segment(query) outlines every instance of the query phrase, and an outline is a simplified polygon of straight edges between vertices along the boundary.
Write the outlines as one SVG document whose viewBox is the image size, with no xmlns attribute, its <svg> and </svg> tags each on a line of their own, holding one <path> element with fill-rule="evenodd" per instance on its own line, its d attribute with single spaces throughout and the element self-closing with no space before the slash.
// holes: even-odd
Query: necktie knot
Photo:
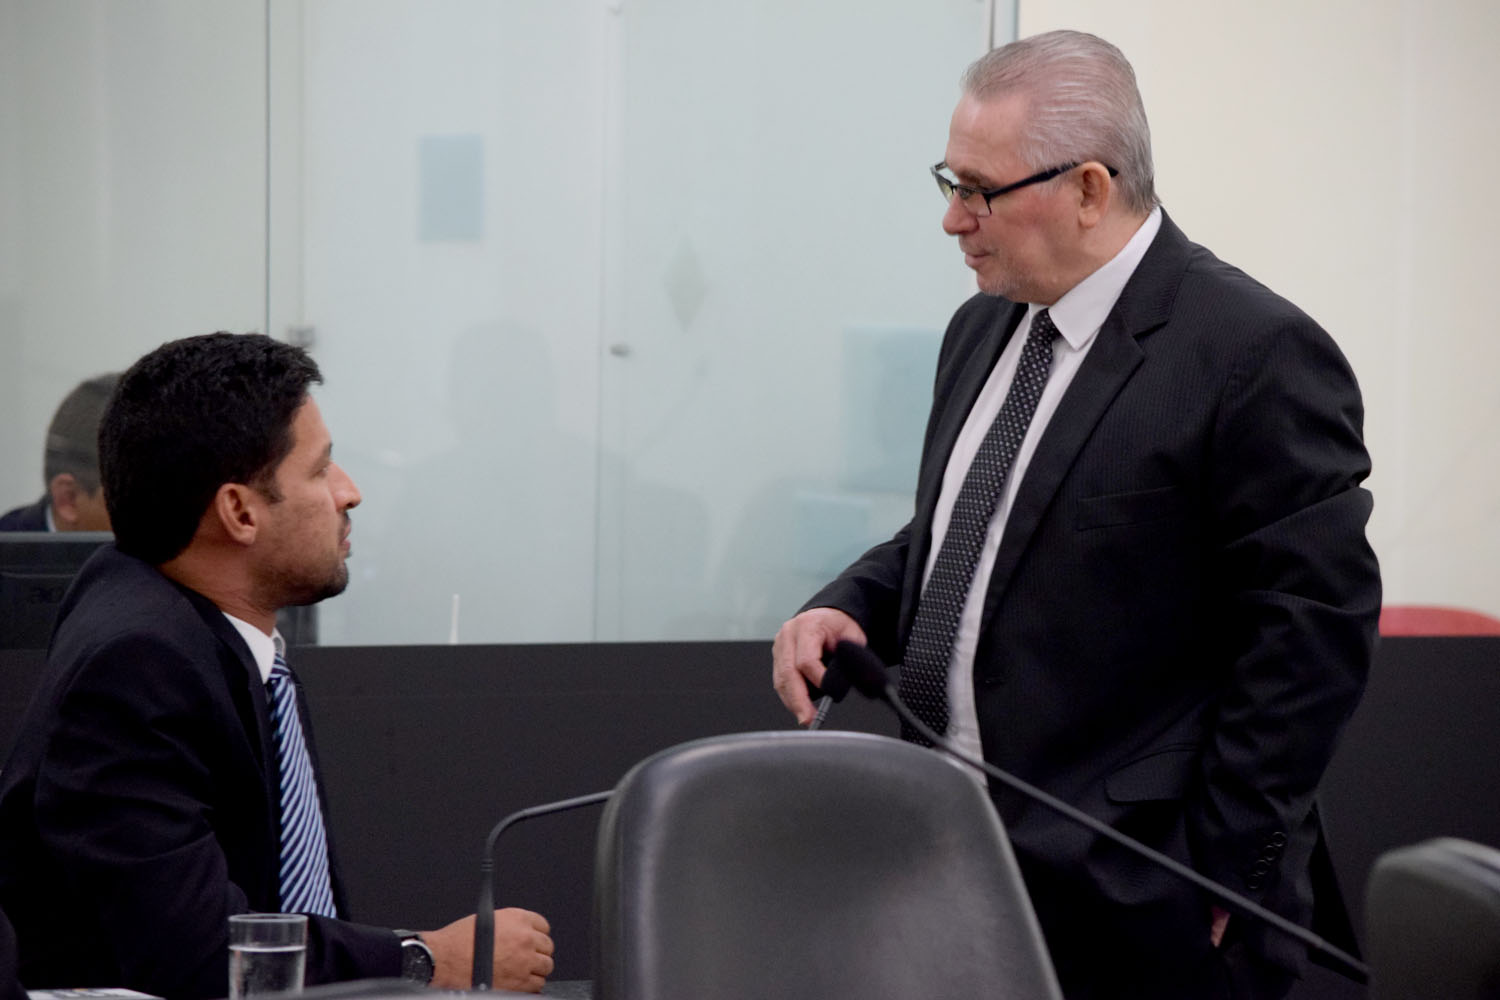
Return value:
<svg viewBox="0 0 1500 1000">
<path fill-rule="evenodd" d="M 1029 332 L 1029 339 L 1034 340 L 1043 339 L 1049 344 L 1060 336 L 1060 332 L 1051 318 L 1049 310 L 1044 308 L 1038 312 L 1033 318 Z"/>
</svg>

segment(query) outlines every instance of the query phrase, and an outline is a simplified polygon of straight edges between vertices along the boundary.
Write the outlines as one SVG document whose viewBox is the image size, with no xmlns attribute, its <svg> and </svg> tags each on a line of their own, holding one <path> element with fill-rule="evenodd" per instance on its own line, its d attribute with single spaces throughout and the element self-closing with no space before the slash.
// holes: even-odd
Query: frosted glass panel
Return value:
<svg viewBox="0 0 1500 1000">
<path fill-rule="evenodd" d="M 647 0 L 624 5 L 613 155 L 619 159 L 619 198 L 608 206 L 606 337 L 616 348 L 605 360 L 602 467 L 600 638 L 767 637 L 827 577 L 908 519 L 932 370 L 942 327 L 970 281 L 938 224 L 943 207 L 925 168 L 941 158 L 960 70 L 984 49 L 989 6 L 972 1 L 705 4 L 691 0 Z"/>
<path fill-rule="evenodd" d="M 302 233 L 300 274 L 273 298 L 272 313 L 312 344 L 329 380 L 320 395 L 340 460 L 363 488 L 349 592 L 320 609 L 323 643 L 510 642 L 766 635 L 828 574 L 907 518 L 931 370 L 941 326 L 970 285 L 938 224 L 942 206 L 924 168 L 940 157 L 961 68 L 984 48 L 989 5 L 975 0 L 729 4 L 650 0 L 613 5 L 575 0 L 306 0 L 300 22 L 279 25 L 272 44 L 299 51 L 300 98 L 272 108 L 298 117 L 301 127 L 272 154 L 300 148 L 300 184 L 274 210 Z"/>
<path fill-rule="evenodd" d="M 600 118 L 603 106 L 603 17 L 599 4 L 580 0 L 309 1 L 283 41 L 302 49 L 300 113 L 302 271 L 297 324 L 306 328 L 328 381 L 320 393 L 339 459 L 363 489 L 365 504 L 354 513 L 352 580 L 347 595 L 321 608 L 320 639 L 326 643 L 570 641 L 592 638 L 594 626 L 601 204 Z"/>
</svg>

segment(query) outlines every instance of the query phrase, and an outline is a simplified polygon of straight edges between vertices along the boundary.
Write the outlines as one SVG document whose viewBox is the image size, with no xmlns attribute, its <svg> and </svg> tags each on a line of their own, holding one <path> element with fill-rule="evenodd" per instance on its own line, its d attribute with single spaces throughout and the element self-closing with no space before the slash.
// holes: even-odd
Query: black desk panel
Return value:
<svg viewBox="0 0 1500 1000">
<path fill-rule="evenodd" d="M 725 732 L 791 728 L 769 685 L 769 641 L 737 642 L 482 646 L 296 648 L 292 659 L 307 689 L 342 863 L 358 919 L 388 926 L 433 927 L 473 911 L 480 853 L 486 831 L 504 814 L 532 805 L 610 788 L 639 758 L 684 740 Z M 1500 638 L 1396 638 L 1382 642 L 1366 699 L 1328 773 L 1322 800 L 1333 853 L 1357 923 L 1362 916 L 1363 881 L 1373 861 L 1384 849 L 1448 834 L 1500 846 Z M 554 925 L 559 979 L 587 979 L 593 842 L 598 809 L 523 822 L 502 838 L 497 863 L 498 900 L 542 911 Z M 0 747 L 8 747 L 41 665 L 40 651 L 0 651 Z M 834 709 L 828 725 L 894 735 L 896 727 L 879 707 L 852 698 Z"/>
</svg>

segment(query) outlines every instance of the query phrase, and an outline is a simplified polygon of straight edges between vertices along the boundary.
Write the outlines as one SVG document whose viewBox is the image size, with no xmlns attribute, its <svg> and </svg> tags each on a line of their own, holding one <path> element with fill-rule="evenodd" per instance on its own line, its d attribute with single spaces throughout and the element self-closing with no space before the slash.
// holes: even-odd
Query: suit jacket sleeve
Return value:
<svg viewBox="0 0 1500 1000">
<path fill-rule="evenodd" d="M 1217 636 L 1216 668 L 1226 672 L 1209 723 L 1197 792 L 1188 803 L 1196 864 L 1205 874 L 1253 895 L 1264 893 L 1276 876 L 1281 848 L 1310 814 L 1316 785 L 1363 690 L 1373 649 L 1380 601 L 1379 569 L 1364 532 L 1373 501 L 1360 485 L 1370 469 L 1361 434 L 1363 407 L 1353 373 L 1328 336 L 1304 316 L 1284 318 L 1236 359 L 1227 380 L 1215 428 L 1207 494 L 1214 498 L 1217 619 L 1209 624 Z"/>
<path fill-rule="evenodd" d="M 36 815 L 40 835 L 57 853 L 71 883 L 68 894 L 94 911 L 80 916 L 102 928 L 125 986 L 168 997 L 222 997 L 227 987 L 227 917 L 253 908 L 244 890 L 231 880 L 213 803 L 224 801 L 220 782 L 234 782 L 232 794 L 264 795 L 263 784 L 244 785 L 244 760 L 236 759 L 234 738 L 245 731 L 239 717 L 214 683 L 213 670 L 158 635 L 127 634 L 105 642 L 77 666 L 59 696 L 57 719 L 36 783 Z M 389 931 L 315 918 L 309 924 L 308 982 L 397 973 L 400 947 Z"/>
<path fill-rule="evenodd" d="M 896 631 L 912 524 L 908 523 L 889 540 L 873 547 L 805 604 L 801 610 L 831 606 L 848 614 L 865 630 L 871 650 L 887 663 L 897 663 L 901 657 Z"/>
</svg>

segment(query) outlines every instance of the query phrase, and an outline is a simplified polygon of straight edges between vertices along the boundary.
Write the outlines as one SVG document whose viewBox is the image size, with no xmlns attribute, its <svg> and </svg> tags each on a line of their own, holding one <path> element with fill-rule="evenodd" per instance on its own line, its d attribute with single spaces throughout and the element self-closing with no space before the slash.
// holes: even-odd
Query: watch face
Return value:
<svg viewBox="0 0 1500 1000">
<path fill-rule="evenodd" d="M 425 985 L 431 982 L 434 972 L 434 962 L 430 949 L 419 938 L 410 938 L 402 941 L 402 977 Z"/>
</svg>

